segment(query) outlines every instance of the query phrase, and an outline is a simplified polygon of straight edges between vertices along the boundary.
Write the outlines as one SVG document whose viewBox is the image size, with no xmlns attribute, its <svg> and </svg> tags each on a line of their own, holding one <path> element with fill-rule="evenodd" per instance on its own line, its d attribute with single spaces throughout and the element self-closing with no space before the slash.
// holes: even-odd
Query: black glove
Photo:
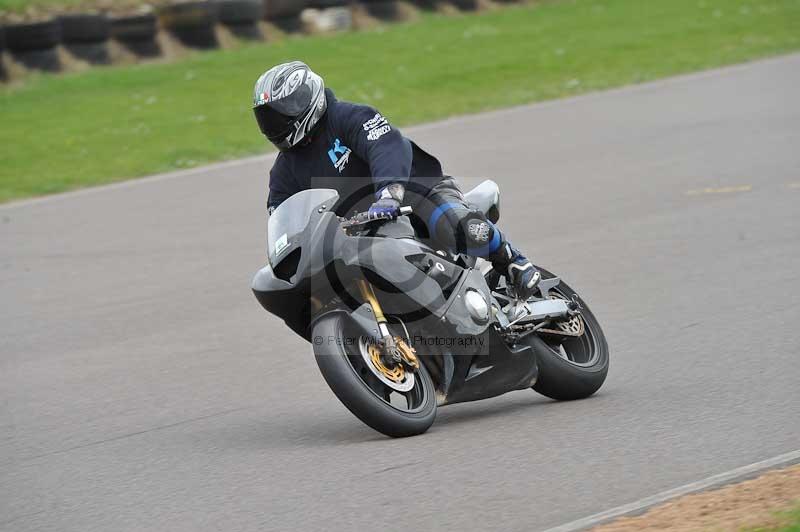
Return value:
<svg viewBox="0 0 800 532">
<path fill-rule="evenodd" d="M 393 183 L 381 189 L 376 195 L 379 199 L 369 207 L 368 216 L 370 220 L 387 219 L 393 219 L 398 217 L 400 213 L 400 207 L 404 194 L 404 185 L 397 183 Z"/>
</svg>

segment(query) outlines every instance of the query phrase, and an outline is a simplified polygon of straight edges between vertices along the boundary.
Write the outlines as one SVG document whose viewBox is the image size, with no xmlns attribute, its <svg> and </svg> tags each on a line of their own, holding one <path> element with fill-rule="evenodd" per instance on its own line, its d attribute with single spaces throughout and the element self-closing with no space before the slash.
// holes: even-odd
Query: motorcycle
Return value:
<svg viewBox="0 0 800 532">
<path fill-rule="evenodd" d="M 405 206 L 397 218 L 372 220 L 363 212 L 347 219 L 334 212 L 340 195 L 332 189 L 310 189 L 291 196 L 274 211 L 268 222 L 268 264 L 255 275 L 251 287 L 260 304 L 312 344 L 316 363 L 333 393 L 362 422 L 391 438 L 422 434 L 433 424 L 438 407 L 459 402 L 474 401 L 528 388 L 555 400 L 573 400 L 589 397 L 602 386 L 609 368 L 609 348 L 601 327 L 584 300 L 559 277 L 543 269 L 537 295 L 527 301 L 519 300 L 500 274 L 482 259 L 444 251 L 417 235 L 410 220 L 411 209 Z M 493 181 L 485 181 L 465 195 L 466 200 L 495 223 L 499 219 L 499 189 Z"/>
</svg>

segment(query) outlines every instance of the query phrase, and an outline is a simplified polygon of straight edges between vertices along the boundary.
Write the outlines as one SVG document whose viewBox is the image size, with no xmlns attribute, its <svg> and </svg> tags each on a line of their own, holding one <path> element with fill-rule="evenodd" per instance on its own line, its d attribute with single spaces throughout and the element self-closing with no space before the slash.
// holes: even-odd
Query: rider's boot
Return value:
<svg viewBox="0 0 800 532">
<path fill-rule="evenodd" d="M 519 300 L 526 300 L 534 295 L 537 286 L 541 278 L 541 274 L 525 256 L 508 242 L 504 240 L 496 252 L 487 257 L 495 270 L 506 276 L 507 284 Z"/>
</svg>

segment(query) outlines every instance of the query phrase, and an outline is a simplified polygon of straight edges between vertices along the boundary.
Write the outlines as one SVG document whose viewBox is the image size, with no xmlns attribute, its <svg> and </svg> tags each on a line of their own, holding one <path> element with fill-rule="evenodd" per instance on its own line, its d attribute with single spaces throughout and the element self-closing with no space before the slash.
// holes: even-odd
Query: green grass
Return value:
<svg viewBox="0 0 800 532">
<path fill-rule="evenodd" d="M 148 4 L 152 5 L 163 2 L 165 0 L 0 0 L 0 12 L 18 13 L 27 11 L 57 13 L 63 12 L 64 8 L 69 9 L 79 8 L 83 10 L 87 10 L 100 9 L 116 11 L 129 11 L 132 9 L 140 8 L 143 4 Z"/>
<path fill-rule="evenodd" d="M 800 505 L 797 505 L 794 510 L 790 511 L 785 514 L 785 523 L 783 527 L 777 532 L 800 532 Z"/>
<path fill-rule="evenodd" d="M 29 8 L 38 8 L 43 7 L 79 5 L 83 3 L 83 0 L 0 0 L 0 14 L 4 11 L 16 12 L 23 11 Z"/>
<path fill-rule="evenodd" d="M 198 54 L 177 63 L 98 69 L 81 74 L 35 77 L 19 87 L 0 88 L 0 201 L 61 191 L 268 151 L 268 145 L 258 133 L 250 109 L 251 86 L 259 74 L 274 63 L 300 57 L 324 76 L 341 98 L 374 104 L 397 123 L 408 124 L 629 84 L 800 49 L 800 0 L 577 0 L 507 8 L 482 14 L 454 17 L 428 15 L 416 23 L 357 33 L 290 39 L 277 44 L 248 45 L 235 50 Z"/>
<path fill-rule="evenodd" d="M 793 509 L 785 512 L 780 512 L 776 515 L 781 524 L 775 527 L 758 527 L 745 529 L 741 532 L 800 532 L 800 504 L 796 504 Z"/>
<path fill-rule="evenodd" d="M 34 8 L 54 6 L 66 6 L 79 5 L 86 2 L 83 0 L 0 0 L 0 12 L 20 12 L 32 7 Z"/>
</svg>

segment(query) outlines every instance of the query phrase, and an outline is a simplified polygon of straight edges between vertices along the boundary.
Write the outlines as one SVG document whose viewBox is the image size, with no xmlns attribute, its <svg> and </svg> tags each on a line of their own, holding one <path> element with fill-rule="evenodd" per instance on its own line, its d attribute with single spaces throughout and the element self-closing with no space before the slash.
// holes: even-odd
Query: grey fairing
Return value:
<svg viewBox="0 0 800 532">
<path fill-rule="evenodd" d="M 299 193 L 288 200 L 277 209 L 270 218 L 270 224 L 280 221 L 281 216 L 288 214 L 285 233 L 281 227 L 268 226 L 268 254 L 270 262 L 255 274 L 251 286 L 256 298 L 265 310 L 281 318 L 295 333 L 309 340 L 308 324 L 311 318 L 310 311 L 310 283 L 306 273 L 315 254 L 301 250 L 301 257 L 295 273 L 287 280 L 276 277 L 273 267 L 277 267 L 299 247 L 304 246 L 309 249 L 314 249 L 306 241 L 306 235 L 316 235 L 317 240 L 322 238 L 319 234 L 319 227 L 336 229 L 332 222 L 339 224 L 336 216 L 328 210 L 338 199 L 338 194 L 333 190 L 321 190 L 317 189 Z M 277 233 L 286 234 L 287 244 L 279 253 L 275 252 L 275 237 Z"/>
<path fill-rule="evenodd" d="M 442 316 L 446 310 L 447 304 L 439 284 L 424 273 L 405 258 L 422 253 L 432 253 L 431 249 L 419 242 L 408 239 L 400 239 L 364 237 L 350 237 L 343 240 L 335 255 L 341 258 L 345 266 L 352 266 L 371 271 L 380 277 L 389 281 L 410 300 L 409 304 L 417 308 L 421 307 L 438 316 Z M 401 312 L 410 312 L 415 309 L 408 307 Z"/>
<path fill-rule="evenodd" d="M 446 352 L 441 355 L 441 367 L 436 366 L 435 357 L 422 358 L 435 377 L 440 404 L 476 400 L 531 386 L 535 382 L 538 366 L 529 346 L 510 348 L 490 325 L 494 320 L 490 317 L 486 324 L 475 323 L 465 305 L 465 293 L 469 290 L 480 291 L 491 302 L 489 289 L 483 276 L 474 268 L 463 268 L 440 256 L 424 244 L 411 238 L 407 219 L 383 225 L 377 237 L 350 237 L 343 232 L 338 217 L 330 211 L 335 194 L 318 196 L 327 198 L 323 203 L 306 202 L 304 211 L 292 213 L 306 222 L 302 228 L 287 235 L 287 244 L 270 264 L 261 269 L 255 276 L 252 285 L 256 298 L 267 311 L 281 318 L 299 335 L 310 341 L 311 306 L 309 298 L 313 295 L 324 297 L 323 285 L 315 285 L 316 279 L 329 280 L 331 265 L 344 264 L 344 275 L 363 275 L 364 271 L 373 273 L 381 279 L 390 280 L 398 289 L 392 293 L 377 294 L 386 314 L 393 314 L 392 305 L 401 300 L 415 309 L 425 308 L 429 314 L 423 323 L 432 327 L 430 332 L 450 337 L 454 332 L 461 337 L 478 337 L 488 342 L 488 348 L 469 353 Z M 451 279 L 459 279 L 447 289 L 452 291 L 447 299 L 440 284 L 406 259 L 415 255 L 423 255 L 444 263 Z M 359 303 L 355 306 L 343 306 L 327 311 L 347 313 L 366 336 L 377 336 L 377 325 L 368 305 Z M 301 252 L 296 272 L 287 281 L 277 278 L 272 267 L 280 268 L 284 260 L 299 247 Z M 302 225 L 293 221 L 285 227 Z M 350 279 L 341 279 L 346 285 Z M 309 194 L 305 199 L 317 197 Z"/>
<path fill-rule="evenodd" d="M 493 224 L 498 222 L 500 214 L 500 191 L 498 186 L 493 180 L 485 180 L 471 190 L 464 194 L 465 200 L 471 204 L 484 214 Z"/>
<path fill-rule="evenodd" d="M 252 290 L 259 292 L 287 291 L 292 289 L 294 285 L 293 284 L 280 279 L 276 278 L 270 264 L 267 264 L 256 273 L 251 284 Z"/>
<path fill-rule="evenodd" d="M 318 204 L 306 201 L 302 203 L 304 212 L 293 212 L 294 217 L 308 220 L 302 230 L 286 235 L 287 243 L 278 254 L 274 253 L 275 241 L 269 239 L 270 263 L 256 273 L 251 286 L 259 301 L 266 310 L 284 319 L 294 331 L 306 337 L 299 329 L 300 318 L 290 315 L 307 309 L 286 308 L 284 300 L 293 297 L 306 299 L 298 302 L 308 307 L 308 295 L 317 291 L 308 282 L 330 282 L 331 268 L 325 268 L 336 261 L 346 266 L 369 271 L 390 282 L 405 298 L 388 297 L 386 311 L 391 313 L 424 309 L 438 317 L 444 316 L 450 303 L 444 296 L 439 284 L 404 258 L 412 255 L 427 254 L 435 255 L 433 251 L 421 242 L 408 238 L 349 236 L 342 231 L 338 217 L 330 210 L 339 196 L 332 190 L 318 197 L 323 198 Z M 298 247 L 302 248 L 296 272 L 286 281 L 276 277 L 274 269 Z M 405 236 L 408 232 L 408 220 L 401 220 L 385 224 L 384 233 L 396 232 L 396 236 Z M 406 308 L 398 311 L 390 305 L 403 303 Z M 305 198 L 314 197 L 309 191 L 303 191 L 308 193 Z M 450 299 L 455 299 L 455 292 Z"/>
<path fill-rule="evenodd" d="M 314 231 L 338 200 L 339 196 L 334 189 L 308 189 L 295 194 L 283 202 L 272 214 L 268 222 L 267 233 L 268 237 L 267 252 L 270 264 L 275 267 L 305 240 L 305 235 L 309 234 L 309 230 Z"/>
<path fill-rule="evenodd" d="M 491 317 L 482 324 L 477 323 L 471 316 L 466 306 L 464 296 L 467 290 L 475 290 L 484 296 L 487 303 L 491 309 L 491 293 L 483 275 L 476 269 L 468 269 L 462 277 L 460 284 L 454 292 L 449 301 L 451 305 L 444 310 L 447 322 L 454 327 L 457 333 L 466 336 L 476 336 L 485 332 L 492 320 Z"/>
</svg>

